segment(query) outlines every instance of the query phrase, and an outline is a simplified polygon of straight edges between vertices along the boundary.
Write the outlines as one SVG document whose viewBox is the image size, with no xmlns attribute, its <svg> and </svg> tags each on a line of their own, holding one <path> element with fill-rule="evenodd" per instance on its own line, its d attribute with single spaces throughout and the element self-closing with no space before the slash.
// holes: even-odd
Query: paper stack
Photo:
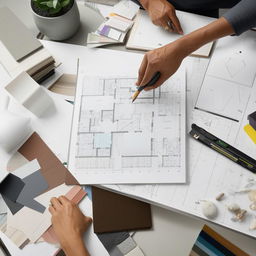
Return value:
<svg viewBox="0 0 256 256">
<path fill-rule="evenodd" d="M 16 244 L 19 248 L 23 248 L 30 243 L 36 243 L 40 241 L 45 241 L 51 243 L 59 243 L 51 226 L 51 215 L 48 210 L 51 197 L 58 197 L 64 195 L 75 203 L 79 203 L 86 194 L 80 185 L 69 186 L 65 185 L 65 180 L 66 176 L 71 175 L 69 172 L 35 132 L 30 137 L 19 150 L 19 156 L 27 162 L 21 167 L 9 173 L 0 183 L 0 192 L 7 207 L 7 214 L 0 214 L 0 230 Z"/>
<path fill-rule="evenodd" d="M 22 71 L 26 72 L 35 80 L 40 83 L 46 79 L 54 73 L 55 67 L 55 61 L 53 57 L 43 46 L 37 39 L 33 37 L 31 33 L 21 21 L 6 7 L 2 7 L 0 10 L 0 62 L 5 68 L 8 72 L 10 76 L 15 76 Z"/>
<path fill-rule="evenodd" d="M 138 5 L 131 1 L 127 0 L 122 0 L 112 8 L 111 13 L 106 17 L 106 21 L 100 25 L 98 29 L 94 32 L 88 34 L 87 41 L 87 46 L 92 48 L 110 44 L 123 43 L 128 32 L 134 24 L 133 20 L 135 16 L 139 9 L 139 5 Z"/>
</svg>

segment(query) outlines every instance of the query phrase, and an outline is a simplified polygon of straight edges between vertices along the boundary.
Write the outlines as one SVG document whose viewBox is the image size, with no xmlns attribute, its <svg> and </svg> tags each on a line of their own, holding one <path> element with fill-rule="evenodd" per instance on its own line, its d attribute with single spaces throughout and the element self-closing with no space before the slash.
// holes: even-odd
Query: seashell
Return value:
<svg viewBox="0 0 256 256">
<path fill-rule="evenodd" d="M 252 202 L 256 201 L 256 190 L 251 190 L 248 195 L 250 201 L 254 201 Z"/>
<path fill-rule="evenodd" d="M 242 222 L 244 219 L 247 212 L 246 210 L 242 209 L 230 220 L 235 221 L 237 221 Z"/>
<path fill-rule="evenodd" d="M 224 193 L 220 193 L 216 198 L 217 201 L 221 201 L 223 198 L 225 194 Z"/>
<path fill-rule="evenodd" d="M 232 204 L 228 205 L 228 210 L 235 213 L 241 210 L 239 205 L 235 203 L 230 203 Z"/>
<path fill-rule="evenodd" d="M 249 207 L 250 209 L 255 211 L 256 209 L 256 201 L 255 200 L 252 204 L 251 203 Z"/>
<path fill-rule="evenodd" d="M 249 229 L 252 230 L 256 230 L 256 218 L 254 218 L 250 224 Z"/>
<path fill-rule="evenodd" d="M 204 216 L 210 219 L 213 219 L 217 217 L 217 208 L 213 202 L 207 201 L 203 201 L 202 204 L 202 212 Z"/>
</svg>

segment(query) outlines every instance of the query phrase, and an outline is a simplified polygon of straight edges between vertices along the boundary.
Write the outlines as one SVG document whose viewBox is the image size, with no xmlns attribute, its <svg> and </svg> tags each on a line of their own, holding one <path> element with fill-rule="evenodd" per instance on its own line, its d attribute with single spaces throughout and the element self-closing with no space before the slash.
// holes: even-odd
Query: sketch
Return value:
<svg viewBox="0 0 256 256">
<path fill-rule="evenodd" d="M 81 79 L 83 86 L 80 98 L 79 121 L 78 120 L 75 167 L 77 173 L 89 173 L 92 175 L 96 173 L 115 173 L 130 175 L 129 179 L 122 177 L 120 183 L 162 183 L 185 182 L 186 175 L 185 164 L 185 119 L 185 73 L 184 71 L 169 80 L 167 84 L 155 90 L 142 92 L 136 102 L 131 103 L 131 96 L 137 89 L 135 85 L 136 79 L 129 77 L 111 78 L 91 77 L 85 76 Z M 136 173 L 144 174 L 144 177 L 137 178 Z M 113 179 L 112 183 L 119 183 Z"/>
</svg>

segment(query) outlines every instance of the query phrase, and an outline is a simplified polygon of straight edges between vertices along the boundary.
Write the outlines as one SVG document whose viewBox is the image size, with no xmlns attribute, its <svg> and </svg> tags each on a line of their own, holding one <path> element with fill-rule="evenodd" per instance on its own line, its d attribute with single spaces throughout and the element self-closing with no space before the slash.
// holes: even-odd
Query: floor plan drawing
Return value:
<svg viewBox="0 0 256 256">
<path fill-rule="evenodd" d="M 135 102 L 131 103 L 131 96 L 137 89 L 135 85 L 136 79 L 129 77 L 121 77 L 117 78 L 111 77 L 89 77 L 85 75 L 80 75 L 80 83 L 82 84 L 81 93 L 77 95 L 80 103 L 76 110 L 78 117 L 75 158 L 74 165 L 76 174 L 86 176 L 86 182 L 93 184 L 102 183 L 182 183 L 186 182 L 185 159 L 185 131 L 186 127 L 185 102 L 185 71 L 180 71 L 163 86 L 155 90 L 143 91 Z M 110 179 L 104 180 L 114 172 Z"/>
</svg>

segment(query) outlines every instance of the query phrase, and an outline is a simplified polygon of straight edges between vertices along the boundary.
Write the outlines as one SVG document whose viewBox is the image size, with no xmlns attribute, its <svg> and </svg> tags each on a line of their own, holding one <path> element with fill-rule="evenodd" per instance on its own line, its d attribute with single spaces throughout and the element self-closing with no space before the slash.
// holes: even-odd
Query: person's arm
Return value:
<svg viewBox="0 0 256 256">
<path fill-rule="evenodd" d="M 180 34 L 184 34 L 182 29 L 179 21 L 176 15 L 176 11 L 173 5 L 171 4 L 166 0 L 139 0 L 140 3 L 148 13 L 154 25 L 160 26 L 167 30 L 171 32 L 175 32 Z"/>
<path fill-rule="evenodd" d="M 157 83 L 152 87 L 144 90 L 148 90 L 156 88 L 162 84 L 172 75 L 176 72 L 184 58 L 202 46 L 207 43 L 229 35 L 240 34 L 256 25 L 256 4 L 255 0 L 243 0 L 231 9 L 222 17 L 208 25 L 180 38 L 174 42 L 145 54 L 144 58 L 140 67 L 139 72 L 138 80 L 136 84 L 139 86 L 144 85 L 151 79 L 156 72 L 161 72 L 161 76 Z"/>
<path fill-rule="evenodd" d="M 137 86 L 141 86 L 147 83 L 153 76 L 157 72 L 161 72 L 161 77 L 154 86 L 144 89 L 146 90 L 150 90 L 158 87 L 162 84 L 171 76 L 176 72 L 180 65 L 183 59 L 202 46 L 208 43 L 217 39 L 225 36 L 234 34 L 234 28 L 229 24 L 225 18 L 221 18 L 206 26 L 199 29 L 189 34 L 184 36 L 172 43 L 166 45 L 160 48 L 150 51 L 145 54 L 139 70 L 139 75 L 137 83 L 136 82 Z"/>
<path fill-rule="evenodd" d="M 78 207 L 64 196 L 62 196 L 58 198 L 51 198 L 51 205 L 49 208 L 49 210 L 52 215 L 52 224 L 53 228 L 62 248 L 67 256 L 90 256 L 85 246 L 83 239 L 83 235 L 93 220 L 89 217 L 84 216 Z"/>
</svg>

